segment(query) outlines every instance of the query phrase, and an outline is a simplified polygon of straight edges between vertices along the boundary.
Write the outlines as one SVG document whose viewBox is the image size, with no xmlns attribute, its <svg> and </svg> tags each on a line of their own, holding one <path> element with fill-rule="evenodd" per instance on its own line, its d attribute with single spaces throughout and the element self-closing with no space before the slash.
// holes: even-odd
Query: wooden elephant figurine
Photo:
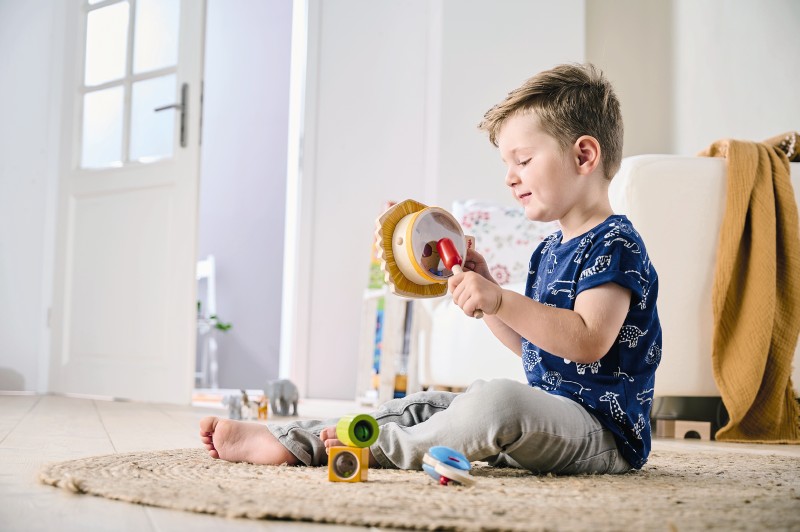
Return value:
<svg viewBox="0 0 800 532">
<path fill-rule="evenodd" d="M 299 392 L 295 384 L 287 379 L 272 380 L 267 382 L 264 389 L 264 395 L 269 398 L 270 404 L 273 414 L 283 416 L 297 416 L 297 405 L 299 397 Z M 292 410 L 292 414 L 289 413 L 291 404 Z"/>
</svg>

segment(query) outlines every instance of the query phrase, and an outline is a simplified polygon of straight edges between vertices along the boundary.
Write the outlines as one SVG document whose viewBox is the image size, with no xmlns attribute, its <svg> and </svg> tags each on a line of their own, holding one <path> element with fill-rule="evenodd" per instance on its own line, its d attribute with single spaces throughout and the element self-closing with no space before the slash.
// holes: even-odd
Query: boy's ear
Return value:
<svg viewBox="0 0 800 532">
<path fill-rule="evenodd" d="M 585 135 L 578 138 L 573 146 L 578 173 L 582 175 L 589 175 L 598 167 L 601 161 L 601 149 L 599 143 L 595 137 Z"/>
</svg>

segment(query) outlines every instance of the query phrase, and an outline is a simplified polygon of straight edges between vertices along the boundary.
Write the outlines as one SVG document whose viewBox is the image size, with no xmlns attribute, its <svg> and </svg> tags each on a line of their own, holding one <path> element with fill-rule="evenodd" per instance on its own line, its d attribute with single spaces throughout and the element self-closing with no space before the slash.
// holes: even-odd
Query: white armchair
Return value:
<svg viewBox="0 0 800 532">
<path fill-rule="evenodd" d="M 663 330 L 663 356 L 656 376 L 655 395 L 675 397 L 716 397 L 720 395 L 713 376 L 711 355 L 713 327 L 711 295 L 719 232 L 724 212 L 726 183 L 726 160 L 719 158 L 693 157 L 662 155 L 644 155 L 626 158 L 611 185 L 612 205 L 616 211 L 627 215 L 642 235 L 659 276 L 660 282 L 658 308 Z M 800 204 L 800 163 L 791 163 L 791 177 L 796 198 Z M 800 368 L 795 364 L 792 378 L 796 391 L 800 381 Z"/>
</svg>

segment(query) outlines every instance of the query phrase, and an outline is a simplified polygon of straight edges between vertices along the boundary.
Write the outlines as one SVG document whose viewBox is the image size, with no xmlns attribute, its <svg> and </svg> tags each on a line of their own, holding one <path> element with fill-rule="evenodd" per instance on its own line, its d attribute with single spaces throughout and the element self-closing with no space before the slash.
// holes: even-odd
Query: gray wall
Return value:
<svg viewBox="0 0 800 532">
<path fill-rule="evenodd" d="M 0 118 L 0 249 L 0 390 L 46 390 L 49 341 L 46 320 L 51 297 L 55 210 L 60 112 L 56 104 L 61 94 L 61 75 L 56 56 L 62 34 L 55 20 L 63 20 L 62 5 L 56 0 L 34 0 L 23 2 L 0 0 Z"/>
<path fill-rule="evenodd" d="M 292 0 L 208 0 L 204 86 L 203 141 L 202 145 L 198 252 L 200 259 L 212 253 L 216 260 L 217 313 L 222 321 L 233 323 L 233 329 L 217 334 L 219 363 L 219 385 L 223 388 L 262 388 L 265 380 L 277 378 L 280 340 L 284 225 Z M 204 300 L 203 284 L 198 295 Z"/>
<path fill-rule="evenodd" d="M 673 53 L 673 2 L 657 0 L 616 0 L 611 2 L 590 0 L 586 4 L 586 60 L 600 67 L 613 83 L 621 103 L 625 128 L 623 156 L 652 153 L 672 153 L 674 132 L 673 91 L 674 68 Z"/>
</svg>

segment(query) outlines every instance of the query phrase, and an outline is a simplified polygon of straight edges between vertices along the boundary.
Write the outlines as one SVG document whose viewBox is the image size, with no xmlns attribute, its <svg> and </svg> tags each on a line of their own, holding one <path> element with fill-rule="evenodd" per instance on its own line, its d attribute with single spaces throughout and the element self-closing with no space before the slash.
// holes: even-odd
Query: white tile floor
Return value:
<svg viewBox="0 0 800 532">
<path fill-rule="evenodd" d="M 103 454 L 176 448 L 200 447 L 198 421 L 205 415 L 226 415 L 221 406 L 179 406 L 98 400 L 46 395 L 0 395 L 0 530 L 5 531 L 198 531 L 301 531 L 323 530 L 327 532 L 358 530 L 362 528 L 301 523 L 259 521 L 225 518 L 137 505 L 89 496 L 79 496 L 39 483 L 36 477 L 41 466 L 46 463 Z M 298 411 L 335 417 L 346 413 L 355 405 L 345 402 L 302 402 Z"/>
<path fill-rule="evenodd" d="M 45 463 L 101 454 L 176 448 L 199 447 L 198 424 L 200 418 L 208 414 L 225 415 L 225 411 L 212 400 L 204 406 L 176 406 L 53 396 L 1 394 L 0 399 L 0 530 L 19 531 L 111 531 L 124 530 L 147 531 L 275 531 L 279 530 L 300 531 L 321 530 L 325 532 L 360 530 L 364 528 L 317 524 L 224 519 L 212 516 L 142 506 L 87 496 L 79 496 L 38 483 L 37 472 Z M 727 444 L 694 440 L 655 440 L 654 449 L 679 448 L 697 451 L 720 450 L 800 456 L 800 446 L 754 445 Z M 353 403 L 337 401 L 301 401 L 298 412 L 304 417 L 333 417 L 364 410 Z"/>
</svg>

